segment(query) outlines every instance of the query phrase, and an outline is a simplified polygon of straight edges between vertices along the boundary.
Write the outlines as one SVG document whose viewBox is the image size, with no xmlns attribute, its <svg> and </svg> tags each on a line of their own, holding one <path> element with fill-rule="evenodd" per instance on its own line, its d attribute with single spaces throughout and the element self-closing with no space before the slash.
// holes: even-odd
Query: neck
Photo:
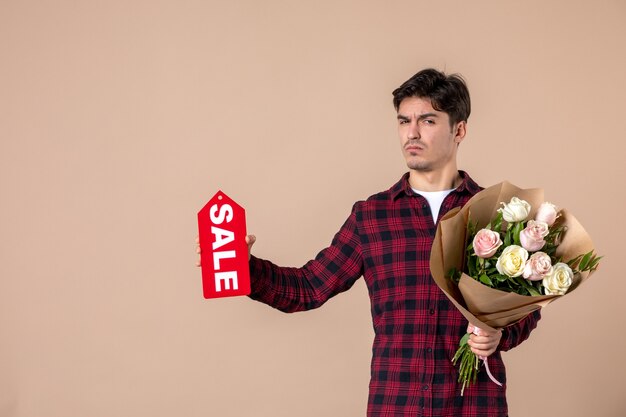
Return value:
<svg viewBox="0 0 626 417">
<path fill-rule="evenodd" d="M 409 183 L 412 188 L 422 191 L 442 191 L 456 188 L 462 181 L 462 179 L 456 168 L 444 171 L 434 172 L 435 171 L 427 172 L 412 170 L 410 172 L 409 179 Z"/>
</svg>

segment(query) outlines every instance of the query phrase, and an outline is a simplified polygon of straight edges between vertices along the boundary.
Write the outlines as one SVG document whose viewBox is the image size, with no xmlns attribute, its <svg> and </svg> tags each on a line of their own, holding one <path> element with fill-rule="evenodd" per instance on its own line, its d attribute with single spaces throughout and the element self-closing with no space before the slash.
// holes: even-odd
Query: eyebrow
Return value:
<svg viewBox="0 0 626 417">
<path fill-rule="evenodd" d="M 432 118 L 437 118 L 439 117 L 438 114 L 434 113 L 423 113 L 425 114 L 420 114 L 417 119 L 418 121 L 427 118 L 434 117 Z M 397 117 L 398 120 L 406 120 L 406 121 L 410 120 L 410 117 L 404 115 L 398 114 Z"/>
</svg>

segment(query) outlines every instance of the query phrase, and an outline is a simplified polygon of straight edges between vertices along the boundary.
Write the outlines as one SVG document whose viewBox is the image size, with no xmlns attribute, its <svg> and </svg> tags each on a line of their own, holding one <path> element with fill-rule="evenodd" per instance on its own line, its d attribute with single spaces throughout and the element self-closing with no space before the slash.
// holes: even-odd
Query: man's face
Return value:
<svg viewBox="0 0 626 417">
<path fill-rule="evenodd" d="M 405 99 L 400 103 L 397 114 L 399 135 L 403 154 L 410 170 L 426 172 L 441 170 L 447 166 L 456 166 L 456 154 L 458 145 L 462 140 L 465 134 L 465 122 L 459 122 L 451 127 L 449 117 L 447 113 L 435 110 L 432 106 L 430 100 L 417 97 L 410 97 Z"/>
</svg>

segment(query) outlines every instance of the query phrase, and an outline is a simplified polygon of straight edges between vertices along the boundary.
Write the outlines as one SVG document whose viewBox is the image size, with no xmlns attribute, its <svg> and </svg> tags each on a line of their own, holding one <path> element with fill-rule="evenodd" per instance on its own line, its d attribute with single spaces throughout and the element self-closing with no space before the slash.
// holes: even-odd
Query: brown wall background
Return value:
<svg viewBox="0 0 626 417">
<path fill-rule="evenodd" d="M 473 107 L 467 140 L 462 144 L 460 165 L 485 186 L 507 179 L 522 187 L 544 187 L 548 199 L 571 210 L 591 234 L 605 259 L 600 271 L 578 291 L 546 308 L 540 326 L 526 343 L 505 355 L 509 376 L 509 399 L 511 416 L 626 416 L 623 380 L 626 373 L 623 261 L 624 211 L 624 98 L 626 94 L 626 4 L 622 1 L 321 1 L 59 1 L 53 2 L 0 0 L 0 415 L 4 417 L 193 416 L 364 416 L 366 406 L 372 333 L 367 292 L 362 281 L 318 310 L 289 316 L 244 298 L 206 301 L 202 297 L 200 271 L 195 268 L 196 213 L 219 187 L 247 208 L 249 230 L 259 237 L 254 253 L 284 265 L 301 265 L 325 246 L 348 215 L 353 202 L 390 186 L 405 170 L 396 135 L 390 92 L 419 69 L 430 66 L 464 74 L 472 91 Z"/>
</svg>

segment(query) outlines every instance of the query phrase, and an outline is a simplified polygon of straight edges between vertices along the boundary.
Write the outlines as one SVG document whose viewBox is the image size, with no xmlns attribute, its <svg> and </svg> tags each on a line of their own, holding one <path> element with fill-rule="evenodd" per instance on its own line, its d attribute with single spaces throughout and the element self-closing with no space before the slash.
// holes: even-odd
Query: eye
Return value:
<svg viewBox="0 0 626 417">
<path fill-rule="evenodd" d="M 423 122 L 424 124 L 429 125 L 434 125 L 435 123 L 435 121 L 431 119 L 424 119 Z"/>
<path fill-rule="evenodd" d="M 405 124 L 409 123 L 409 121 L 405 119 L 399 119 L 399 124 Z"/>
</svg>

